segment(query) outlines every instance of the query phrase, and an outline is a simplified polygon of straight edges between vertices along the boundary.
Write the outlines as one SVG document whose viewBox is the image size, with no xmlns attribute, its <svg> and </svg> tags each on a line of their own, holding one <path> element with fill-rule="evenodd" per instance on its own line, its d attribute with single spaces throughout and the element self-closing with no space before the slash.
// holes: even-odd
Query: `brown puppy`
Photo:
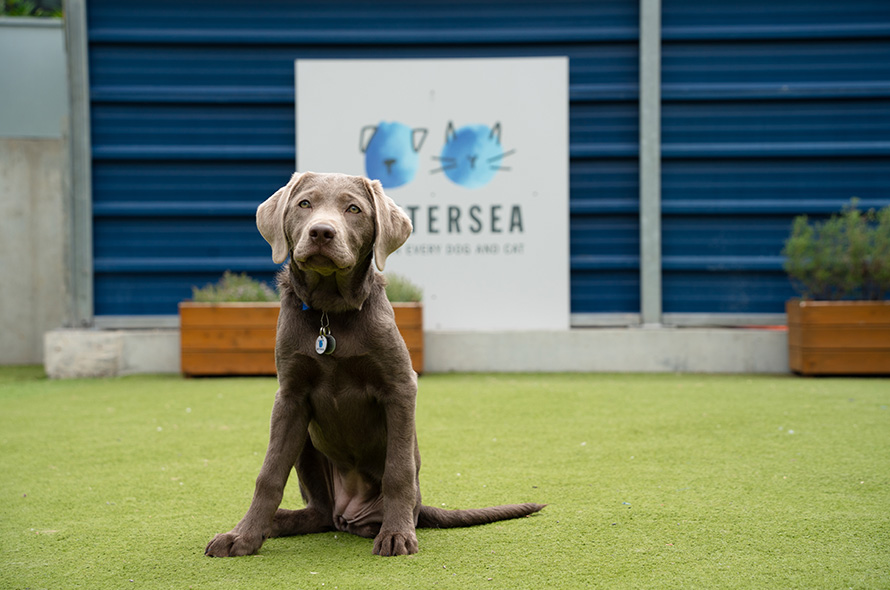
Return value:
<svg viewBox="0 0 890 590">
<path fill-rule="evenodd" d="M 279 386 L 272 412 L 269 444 L 248 512 L 231 532 L 217 535 L 205 549 L 208 556 L 238 556 L 256 553 L 266 538 L 337 530 L 375 539 L 373 553 L 387 556 L 417 553 L 416 527 L 446 527 L 467 526 L 528 515 L 544 507 L 533 503 L 469 510 L 447 510 L 421 505 L 418 477 L 420 460 L 414 424 L 417 383 L 406 347 L 395 324 L 392 308 L 385 295 L 383 277 L 372 268 L 372 257 L 381 271 L 387 257 L 404 243 L 411 233 L 410 219 L 383 191 L 379 182 L 344 174 L 297 174 L 257 209 L 257 226 L 272 248 L 274 261 L 281 264 L 290 256 L 290 265 L 280 273 L 281 307 L 277 331 L 276 358 Z M 306 507 L 300 510 L 278 509 L 290 471 L 295 466 Z"/>
</svg>

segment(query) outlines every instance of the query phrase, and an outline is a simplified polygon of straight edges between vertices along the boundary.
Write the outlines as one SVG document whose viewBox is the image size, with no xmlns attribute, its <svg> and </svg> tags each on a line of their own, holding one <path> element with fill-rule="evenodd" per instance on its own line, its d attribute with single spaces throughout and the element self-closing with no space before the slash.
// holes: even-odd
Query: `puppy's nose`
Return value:
<svg viewBox="0 0 890 590">
<path fill-rule="evenodd" d="M 312 226 L 309 231 L 309 236 L 312 241 L 321 244 L 325 244 L 333 240 L 336 235 L 336 229 L 330 225 L 322 223 L 319 223 Z"/>
</svg>

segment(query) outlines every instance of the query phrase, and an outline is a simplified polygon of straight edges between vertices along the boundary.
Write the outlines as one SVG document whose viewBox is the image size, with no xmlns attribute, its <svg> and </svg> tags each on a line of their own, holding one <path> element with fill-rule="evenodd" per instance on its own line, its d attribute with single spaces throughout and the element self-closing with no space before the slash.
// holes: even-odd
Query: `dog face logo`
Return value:
<svg viewBox="0 0 890 590">
<path fill-rule="evenodd" d="M 501 145 L 501 128 L 498 122 L 492 128 L 485 125 L 468 125 L 456 130 L 450 121 L 446 131 L 446 142 L 439 157 L 433 157 L 441 163 L 441 167 L 431 171 L 434 173 L 443 171 L 450 181 L 466 188 L 479 188 L 488 184 L 499 170 L 511 170 L 501 164 L 504 158 L 513 154 L 515 150 L 505 152 Z"/>
<path fill-rule="evenodd" d="M 360 149 L 365 155 L 365 169 L 368 178 L 379 180 L 384 188 L 396 188 L 413 180 L 419 165 L 418 153 L 427 135 L 427 130 L 423 128 L 411 128 L 399 122 L 381 122 L 377 125 L 366 126 L 361 130 Z"/>
</svg>

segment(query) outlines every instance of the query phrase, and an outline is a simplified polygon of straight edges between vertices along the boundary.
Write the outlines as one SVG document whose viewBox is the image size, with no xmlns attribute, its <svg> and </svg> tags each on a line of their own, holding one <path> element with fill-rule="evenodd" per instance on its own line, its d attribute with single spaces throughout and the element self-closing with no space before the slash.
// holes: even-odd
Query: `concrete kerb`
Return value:
<svg viewBox="0 0 890 590">
<path fill-rule="evenodd" d="M 589 328 L 547 332 L 425 332 L 426 373 L 468 372 L 679 372 L 702 373 L 788 373 L 787 331 L 734 328 Z M 179 331 L 175 329 L 104 330 L 100 329 L 66 329 L 47 332 L 44 343 L 46 373 L 52 378 L 101 377 L 148 373 L 178 373 L 180 369 Z"/>
<path fill-rule="evenodd" d="M 51 378 L 111 377 L 135 374 L 176 373 L 180 372 L 179 331 L 174 329 L 130 330 L 62 329 L 47 332 L 44 337 L 44 364 L 47 375 Z"/>
</svg>

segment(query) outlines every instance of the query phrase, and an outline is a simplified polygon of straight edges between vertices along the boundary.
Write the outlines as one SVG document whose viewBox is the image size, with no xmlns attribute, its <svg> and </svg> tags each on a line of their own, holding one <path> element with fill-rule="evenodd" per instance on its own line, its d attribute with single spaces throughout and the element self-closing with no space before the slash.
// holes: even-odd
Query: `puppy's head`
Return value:
<svg viewBox="0 0 890 590">
<path fill-rule="evenodd" d="M 309 172 L 294 174 L 289 182 L 260 205 L 257 211 L 257 226 L 261 234 L 272 247 L 272 258 L 277 263 L 283 263 L 290 255 L 300 270 L 316 272 L 325 276 L 340 272 L 349 272 L 372 252 L 378 269 L 383 271 L 387 257 L 404 244 L 412 230 L 410 219 L 383 191 L 379 182 L 359 177 L 340 174 L 317 174 Z"/>
</svg>

